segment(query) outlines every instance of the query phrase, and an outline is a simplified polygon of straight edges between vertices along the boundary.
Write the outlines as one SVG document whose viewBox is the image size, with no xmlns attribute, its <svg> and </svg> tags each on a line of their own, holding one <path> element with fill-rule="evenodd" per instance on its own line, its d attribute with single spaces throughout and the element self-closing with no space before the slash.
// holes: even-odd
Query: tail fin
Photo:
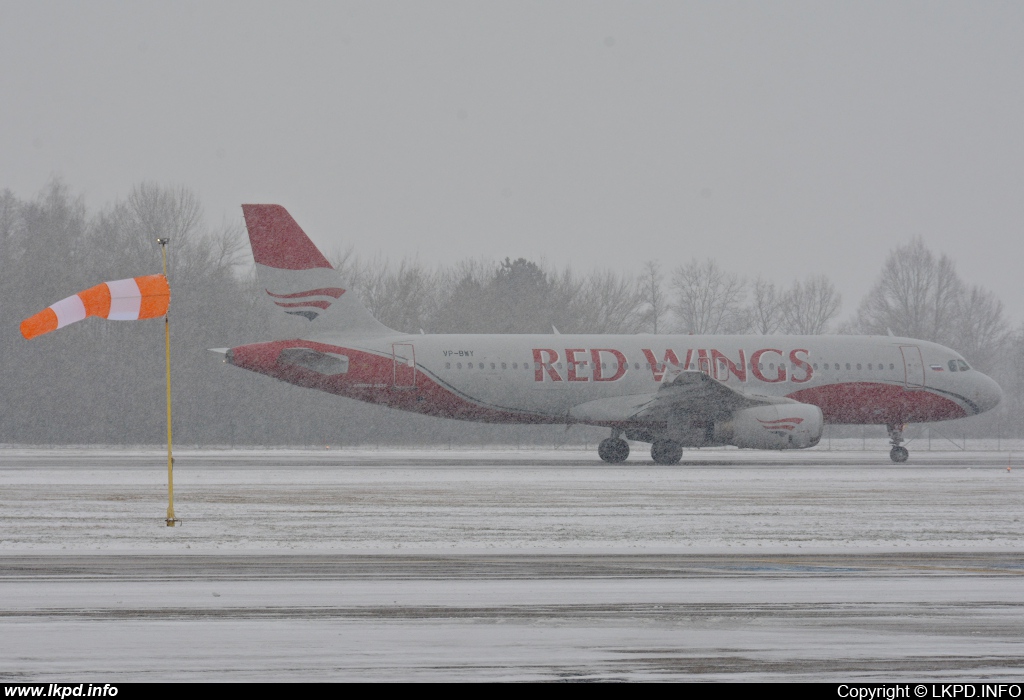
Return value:
<svg viewBox="0 0 1024 700">
<path fill-rule="evenodd" d="M 339 331 L 373 335 L 393 332 L 375 319 L 354 295 L 350 293 L 338 273 L 282 206 L 269 204 L 243 204 L 243 211 L 256 264 L 258 279 L 271 308 L 275 309 L 280 316 L 306 320 L 313 331 Z"/>
</svg>

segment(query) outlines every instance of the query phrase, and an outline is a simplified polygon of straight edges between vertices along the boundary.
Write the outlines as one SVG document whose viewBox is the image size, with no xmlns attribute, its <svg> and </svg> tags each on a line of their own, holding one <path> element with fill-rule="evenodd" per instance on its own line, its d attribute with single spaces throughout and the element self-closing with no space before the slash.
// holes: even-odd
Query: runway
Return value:
<svg viewBox="0 0 1024 700">
<path fill-rule="evenodd" d="M 847 462 L 851 455 L 765 466 L 763 456 L 703 455 L 710 464 L 685 468 L 579 466 L 586 454 L 531 455 L 527 466 L 498 454 L 401 465 L 414 455 L 351 454 L 328 468 L 302 453 L 186 455 L 181 473 L 180 528 L 163 527 L 158 454 L 111 451 L 18 456 L 0 449 L 0 677 L 8 681 L 109 682 L 171 680 L 634 680 L 1019 681 L 1024 662 L 1024 549 L 1019 530 L 1024 508 L 1018 472 L 995 466 L 1008 456 L 944 453 L 935 465 L 921 458 L 910 468 Z"/>
<path fill-rule="evenodd" d="M 907 553 L 784 555 L 648 555 L 507 555 L 485 556 L 331 555 L 126 555 L 4 556 L 0 583 L 66 581 L 277 581 L 454 580 L 675 579 L 735 578 L 753 575 L 759 578 L 882 578 L 936 576 L 1024 576 L 1024 558 L 1013 552 Z"/>
</svg>

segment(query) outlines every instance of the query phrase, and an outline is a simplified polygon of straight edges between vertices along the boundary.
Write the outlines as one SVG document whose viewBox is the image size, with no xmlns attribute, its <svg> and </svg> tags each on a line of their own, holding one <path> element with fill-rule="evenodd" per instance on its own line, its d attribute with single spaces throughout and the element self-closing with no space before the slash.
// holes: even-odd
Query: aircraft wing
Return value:
<svg viewBox="0 0 1024 700">
<path fill-rule="evenodd" d="M 726 416 L 740 409 L 771 404 L 796 403 L 792 399 L 745 393 L 713 378 L 703 372 L 678 370 L 665 378 L 660 387 L 655 392 L 594 400 L 574 407 L 570 411 L 570 417 L 583 422 L 613 422 L 674 423 L 690 420 L 709 420 Z"/>
</svg>

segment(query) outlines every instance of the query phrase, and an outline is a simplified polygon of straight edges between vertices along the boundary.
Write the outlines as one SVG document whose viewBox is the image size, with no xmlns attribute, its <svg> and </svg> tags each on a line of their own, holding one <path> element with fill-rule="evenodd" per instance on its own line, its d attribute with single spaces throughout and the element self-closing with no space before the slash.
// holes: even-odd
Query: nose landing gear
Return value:
<svg viewBox="0 0 1024 700">
<path fill-rule="evenodd" d="M 905 426 L 902 424 L 888 424 L 887 428 L 892 447 L 890 453 L 891 460 L 895 463 L 905 463 L 909 457 L 909 451 L 900 444 L 903 442 L 903 430 Z"/>
</svg>

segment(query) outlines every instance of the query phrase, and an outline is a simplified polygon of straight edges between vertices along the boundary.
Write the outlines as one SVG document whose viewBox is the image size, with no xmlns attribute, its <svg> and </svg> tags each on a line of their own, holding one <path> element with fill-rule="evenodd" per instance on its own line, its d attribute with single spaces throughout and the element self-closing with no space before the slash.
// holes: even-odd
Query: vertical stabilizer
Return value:
<svg viewBox="0 0 1024 700">
<path fill-rule="evenodd" d="M 281 317 L 290 317 L 304 323 L 310 332 L 336 331 L 375 335 L 393 332 L 375 319 L 356 297 L 351 293 L 339 274 L 282 206 L 270 204 L 246 204 L 242 206 L 261 289 L 270 307 Z"/>
</svg>

